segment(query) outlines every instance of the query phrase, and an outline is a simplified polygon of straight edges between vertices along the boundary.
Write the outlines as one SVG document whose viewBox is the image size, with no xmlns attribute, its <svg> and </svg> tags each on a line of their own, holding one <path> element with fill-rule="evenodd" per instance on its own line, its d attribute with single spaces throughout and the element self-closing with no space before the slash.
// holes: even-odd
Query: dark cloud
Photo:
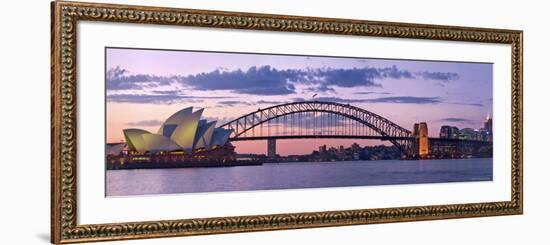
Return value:
<svg viewBox="0 0 550 245">
<path fill-rule="evenodd" d="M 319 101 L 330 102 L 346 104 L 357 103 L 363 103 L 367 101 L 366 99 L 348 99 L 336 97 L 317 97 L 312 100 L 317 101 Z M 295 102 L 299 102 L 306 101 L 300 98 L 294 99 Z"/>
<path fill-rule="evenodd" d="M 144 121 L 128 122 L 127 125 L 132 126 L 142 126 L 146 127 L 153 126 L 159 126 L 164 122 L 157 120 L 142 120 Z"/>
<path fill-rule="evenodd" d="M 182 91 L 178 90 L 167 90 L 163 91 L 155 90 L 151 92 L 155 94 L 172 95 L 176 95 L 180 93 Z"/>
<path fill-rule="evenodd" d="M 323 97 L 315 98 L 315 100 L 320 101 L 324 101 L 331 102 L 348 104 L 355 103 L 387 103 L 410 104 L 434 104 L 441 103 L 442 99 L 439 97 L 425 97 L 403 96 L 391 96 L 389 97 L 384 97 L 369 99 L 349 99 L 334 97 Z M 298 99 L 294 101 L 299 101 Z"/>
<path fill-rule="evenodd" d="M 241 105 L 245 106 L 252 105 L 251 103 L 242 101 L 230 100 L 232 101 L 220 101 L 216 103 L 223 106 L 234 106 Z"/>
<path fill-rule="evenodd" d="M 335 86 L 348 88 L 352 87 L 361 86 L 368 86 L 381 87 L 381 85 L 375 82 L 375 79 L 380 77 L 379 71 L 375 68 L 368 68 L 339 69 L 335 69 L 317 70 L 314 74 L 316 76 L 308 80 L 309 83 L 319 83 L 323 84 L 327 86 Z"/>
<path fill-rule="evenodd" d="M 108 79 L 111 78 L 121 77 L 122 76 L 128 72 L 127 70 L 120 67 L 121 66 L 117 66 L 114 68 L 112 68 L 108 70 L 106 75 Z"/>
<path fill-rule="evenodd" d="M 406 78 L 412 79 L 416 78 L 407 70 L 404 70 L 398 69 L 394 64 L 392 67 L 380 68 L 378 70 L 380 73 L 381 77 L 386 78 L 390 78 L 397 79 Z"/>
<path fill-rule="evenodd" d="M 256 104 L 261 104 L 274 105 L 286 103 L 287 102 L 275 101 L 260 100 L 256 102 L 258 103 Z"/>
<path fill-rule="evenodd" d="M 360 87 L 382 87 L 380 81 L 386 79 L 418 79 L 410 71 L 398 68 L 394 65 L 390 67 L 336 68 L 316 68 L 279 70 L 270 66 L 253 66 L 246 70 L 232 70 L 222 69 L 185 76 L 159 76 L 143 74 L 131 75 L 124 69 L 117 67 L 107 70 L 107 90 L 118 90 L 152 88 L 174 84 L 179 84 L 193 89 L 206 91 L 213 90 L 225 90 L 243 94 L 266 95 L 288 95 L 296 93 L 296 85 L 308 85 L 307 92 L 335 92 L 335 87 L 347 88 Z M 425 79 L 447 82 L 458 78 L 458 74 L 445 72 L 426 72 L 414 73 Z M 159 94 L 165 94 L 170 92 L 158 90 Z"/>
<path fill-rule="evenodd" d="M 457 73 L 443 72 L 431 72 L 426 71 L 422 72 L 416 74 L 424 79 L 427 80 L 435 80 L 444 82 L 448 82 L 452 80 L 456 80 L 459 79 L 459 75 Z"/>
<path fill-rule="evenodd" d="M 424 97 L 404 96 L 395 96 L 391 97 L 384 97 L 372 99 L 368 99 L 367 102 L 374 103 L 392 103 L 411 104 L 434 104 L 441 103 L 442 101 L 443 100 L 439 97 Z"/>
<path fill-rule="evenodd" d="M 192 102 L 196 103 L 201 102 L 206 99 L 224 99 L 229 97 L 215 97 L 193 96 L 188 96 L 168 94 L 111 94 L 107 96 L 107 101 L 117 103 L 125 103 L 148 104 L 150 103 L 155 104 L 172 104 L 182 102 Z"/>
<path fill-rule="evenodd" d="M 210 72 L 196 74 L 185 77 L 183 82 L 187 85 L 198 90 L 229 90 L 237 93 L 263 95 L 285 95 L 295 93 L 295 86 L 290 81 L 296 80 L 299 75 L 297 70 L 278 70 L 269 66 L 256 67 L 254 66 L 245 71 L 240 70 L 232 71 L 223 71 L 217 70 Z"/>
<path fill-rule="evenodd" d="M 161 86 L 165 86 L 169 85 L 174 82 L 180 81 L 182 77 L 174 76 L 158 76 L 142 74 L 132 75 L 127 75 L 127 70 L 120 68 L 118 66 L 107 71 L 106 84 L 107 90 L 124 90 L 149 88 L 153 88 Z"/>
<path fill-rule="evenodd" d="M 450 122 L 470 122 L 470 120 L 469 119 L 461 118 L 445 118 L 441 119 L 441 121 Z"/>
<path fill-rule="evenodd" d="M 331 89 L 327 86 L 335 86 L 347 88 L 363 86 L 368 87 L 381 87 L 381 84 L 377 83 L 376 80 L 380 80 L 388 78 L 398 79 L 405 78 L 415 78 L 409 71 L 399 69 L 395 66 L 391 67 L 379 68 L 370 67 L 345 69 L 341 68 L 337 69 L 330 68 L 318 69 L 308 69 L 302 72 L 301 70 L 298 82 L 311 85 L 315 85 L 317 84 L 320 89 Z"/>
<path fill-rule="evenodd" d="M 354 92 L 354 94 L 365 95 L 375 94 L 378 95 L 388 95 L 392 93 L 386 92 L 376 92 L 366 91 L 364 92 Z"/>
<path fill-rule="evenodd" d="M 320 85 L 306 88 L 305 91 L 306 92 L 318 92 L 325 93 L 327 92 L 336 93 L 336 90 L 334 88 L 330 87 L 325 84 L 322 84 Z"/>
<path fill-rule="evenodd" d="M 462 105 L 471 106 L 480 107 L 484 107 L 484 105 L 480 103 L 471 103 L 455 102 L 449 102 L 448 104 Z"/>
</svg>

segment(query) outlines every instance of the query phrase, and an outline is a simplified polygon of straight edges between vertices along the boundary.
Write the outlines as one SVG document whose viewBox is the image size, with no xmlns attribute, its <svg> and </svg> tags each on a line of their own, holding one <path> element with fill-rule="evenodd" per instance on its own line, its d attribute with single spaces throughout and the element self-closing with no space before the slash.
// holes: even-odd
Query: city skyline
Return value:
<svg viewBox="0 0 550 245">
<path fill-rule="evenodd" d="M 413 123 L 428 122 L 430 137 L 438 137 L 441 125 L 451 125 L 463 128 L 480 128 L 487 114 L 492 115 L 492 64 L 455 62 L 379 59 L 230 53 L 106 48 L 107 142 L 119 142 L 123 139 L 122 128 L 140 128 L 151 131 L 158 127 L 168 116 L 182 108 L 192 106 L 206 109 L 203 116 L 210 121 L 218 121 L 218 125 L 250 112 L 273 105 L 306 100 L 327 101 L 353 105 L 376 113 L 412 131 Z M 320 145 L 339 146 L 357 142 L 363 145 L 376 145 L 384 142 L 377 141 L 303 139 L 290 142 L 278 141 L 278 151 L 283 155 L 309 153 Z M 265 153 L 265 142 L 235 142 L 239 153 Z"/>
</svg>

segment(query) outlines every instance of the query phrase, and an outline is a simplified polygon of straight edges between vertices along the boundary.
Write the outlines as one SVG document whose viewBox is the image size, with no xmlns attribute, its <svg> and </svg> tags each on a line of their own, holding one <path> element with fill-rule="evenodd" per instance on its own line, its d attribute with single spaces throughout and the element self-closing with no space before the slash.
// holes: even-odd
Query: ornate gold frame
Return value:
<svg viewBox="0 0 550 245">
<path fill-rule="evenodd" d="M 381 223 L 472 217 L 521 214 L 523 210 L 522 103 L 522 59 L 523 31 L 493 29 L 355 20 L 230 12 L 105 4 L 55 1 L 51 5 L 51 144 L 51 242 L 56 244 L 82 242 L 164 237 L 255 231 Z M 406 207 L 278 214 L 231 217 L 205 218 L 84 225 L 77 224 L 76 137 L 77 117 L 76 70 L 77 21 L 91 21 L 116 22 L 259 30 L 367 36 L 495 43 L 511 44 L 511 71 L 512 87 L 511 120 L 512 124 L 511 187 L 511 201 Z"/>
</svg>

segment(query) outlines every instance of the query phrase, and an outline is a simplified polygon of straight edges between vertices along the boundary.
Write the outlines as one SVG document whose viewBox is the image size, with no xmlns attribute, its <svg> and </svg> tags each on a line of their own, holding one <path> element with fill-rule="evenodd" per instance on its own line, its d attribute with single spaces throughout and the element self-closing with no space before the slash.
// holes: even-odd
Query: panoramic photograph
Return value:
<svg viewBox="0 0 550 245">
<path fill-rule="evenodd" d="M 105 147 L 106 197 L 121 196 L 340 187 L 448 183 L 493 180 L 493 63 L 325 56 L 293 54 L 273 54 L 186 50 L 171 50 L 107 47 L 105 51 Z"/>
</svg>

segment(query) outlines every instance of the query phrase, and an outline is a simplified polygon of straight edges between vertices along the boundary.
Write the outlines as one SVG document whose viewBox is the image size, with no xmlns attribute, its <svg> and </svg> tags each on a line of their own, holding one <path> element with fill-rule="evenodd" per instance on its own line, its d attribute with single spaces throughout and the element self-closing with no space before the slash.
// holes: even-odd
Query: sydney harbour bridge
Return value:
<svg viewBox="0 0 550 245">
<path fill-rule="evenodd" d="M 415 130 L 411 131 L 381 116 L 367 110 L 347 104 L 321 101 L 303 101 L 276 105 L 251 112 L 224 124 L 219 127 L 232 130 L 229 141 L 238 141 L 268 140 L 268 155 L 275 156 L 276 143 L 277 139 L 369 139 L 390 142 L 405 158 L 440 157 L 446 157 L 458 155 L 487 155 L 487 152 L 492 152 L 492 142 L 488 141 L 467 139 L 430 137 Z M 419 152 L 419 148 L 425 148 L 425 153 Z"/>
</svg>

